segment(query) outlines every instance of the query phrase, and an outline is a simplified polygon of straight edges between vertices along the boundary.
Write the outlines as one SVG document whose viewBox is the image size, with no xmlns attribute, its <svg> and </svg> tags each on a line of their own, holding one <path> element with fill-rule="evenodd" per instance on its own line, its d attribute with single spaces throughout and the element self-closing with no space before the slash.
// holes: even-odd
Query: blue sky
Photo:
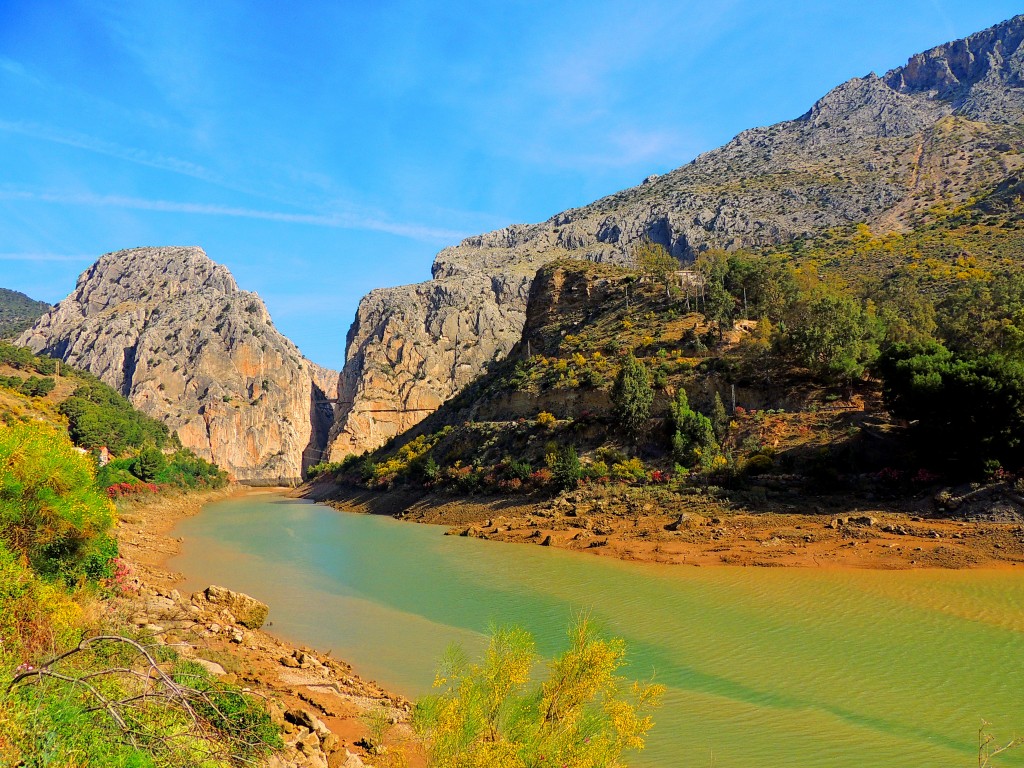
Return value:
<svg viewBox="0 0 1024 768">
<path fill-rule="evenodd" d="M 0 0 L 0 285 L 55 303 L 71 291 L 79 273 L 104 252 L 142 245 L 199 245 L 233 272 L 241 287 L 263 296 L 278 327 L 317 363 L 341 367 L 346 333 L 360 297 L 371 288 L 426 280 L 434 253 L 466 236 L 517 222 L 539 221 L 683 164 L 746 128 L 797 117 L 830 88 L 851 77 L 899 66 L 910 54 L 995 24 L 1023 9 L 1008 1 L 810 2 L 727 1 L 569 2 L 234 2 Z"/>
</svg>

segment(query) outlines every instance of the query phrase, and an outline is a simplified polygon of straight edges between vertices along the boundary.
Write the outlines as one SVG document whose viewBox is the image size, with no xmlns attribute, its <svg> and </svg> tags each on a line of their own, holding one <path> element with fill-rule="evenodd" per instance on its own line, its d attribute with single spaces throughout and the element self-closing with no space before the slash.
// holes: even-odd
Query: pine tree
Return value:
<svg viewBox="0 0 1024 768">
<path fill-rule="evenodd" d="M 166 467 L 166 460 L 162 452 L 156 447 L 150 446 L 143 449 L 136 460 L 134 467 L 134 474 L 144 481 L 151 482 L 156 479 L 157 475 Z"/>
<path fill-rule="evenodd" d="M 725 437 L 728 430 L 729 418 L 720 394 L 716 391 L 715 393 L 711 421 L 716 438 L 720 443 Z"/>
<path fill-rule="evenodd" d="M 653 398 L 653 393 L 646 367 L 630 353 L 626 358 L 617 376 L 611 393 L 616 419 L 623 430 L 633 437 L 639 435 L 648 422 Z"/>
</svg>

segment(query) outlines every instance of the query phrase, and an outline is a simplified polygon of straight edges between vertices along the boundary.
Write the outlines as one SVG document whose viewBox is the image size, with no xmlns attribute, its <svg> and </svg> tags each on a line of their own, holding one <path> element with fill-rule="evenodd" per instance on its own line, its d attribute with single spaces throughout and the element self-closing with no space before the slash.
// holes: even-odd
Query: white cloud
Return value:
<svg viewBox="0 0 1024 768">
<path fill-rule="evenodd" d="M 73 205 L 129 209 L 188 214 L 243 218 L 344 229 L 377 231 L 417 240 L 451 242 L 462 238 L 467 234 L 446 229 L 434 228 L 413 223 L 392 222 L 382 218 L 349 213 L 295 213 L 210 204 L 147 199 L 115 195 L 100 195 L 89 193 L 70 193 L 42 192 L 14 189 L 0 189 L 0 199 Z"/>
<path fill-rule="evenodd" d="M 200 165 L 174 157 L 109 142 L 81 133 L 64 131 L 53 127 L 24 121 L 11 121 L 0 119 L 0 130 L 42 140 L 74 147 L 128 161 L 133 163 L 181 174 L 223 186 L 227 186 L 222 178 Z"/>
</svg>

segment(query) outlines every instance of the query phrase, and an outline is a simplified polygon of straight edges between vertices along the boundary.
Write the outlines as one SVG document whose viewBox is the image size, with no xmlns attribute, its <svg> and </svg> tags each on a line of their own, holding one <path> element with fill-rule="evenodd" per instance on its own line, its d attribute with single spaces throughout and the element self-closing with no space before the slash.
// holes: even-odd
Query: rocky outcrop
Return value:
<svg viewBox="0 0 1024 768">
<path fill-rule="evenodd" d="M 304 359 L 297 348 L 274 328 L 263 301 L 254 293 L 240 290 L 226 267 L 216 264 L 198 247 L 135 248 L 106 254 L 80 276 L 75 290 L 20 337 L 17 342 L 91 372 L 123 394 L 140 410 L 165 422 L 187 448 L 227 469 L 233 477 L 246 482 L 288 482 L 300 478 L 304 467 L 319 461 L 333 415 L 325 393 L 334 391 L 338 375 Z"/>
<path fill-rule="evenodd" d="M 338 387 L 339 415 L 331 434 L 331 458 L 336 459 L 374 447 L 419 422 L 477 376 L 487 362 L 504 356 L 519 339 L 531 275 L 522 273 L 493 275 L 466 271 L 457 275 L 447 275 L 422 284 L 373 291 L 361 301 L 356 320 L 349 331 L 346 363 Z"/>
<path fill-rule="evenodd" d="M 237 623 L 249 629 L 260 629 L 266 620 L 270 608 L 264 603 L 243 593 L 236 592 L 220 586 L 210 585 L 203 592 L 193 595 L 193 601 L 199 603 L 204 602 L 209 604 L 210 609 L 217 609 L 227 612 L 226 617 L 232 623 Z"/>
<path fill-rule="evenodd" d="M 332 459 L 376 447 L 417 422 L 482 372 L 491 360 L 508 353 L 523 328 L 530 282 L 540 265 L 565 257 L 617 263 L 629 262 L 634 246 L 643 239 L 659 243 L 680 259 L 689 260 L 708 248 L 762 248 L 831 228 L 864 221 L 877 231 L 904 230 L 914 214 L 942 199 L 959 201 L 1022 166 L 1024 98 L 1024 15 L 982 32 L 912 57 L 907 65 L 879 77 L 873 74 L 839 85 L 797 119 L 741 133 L 726 145 L 698 157 L 690 164 L 584 207 L 563 212 L 540 224 L 512 226 L 468 239 L 439 253 L 427 283 L 375 291 L 362 300 L 347 340 L 346 364 L 339 382 L 339 412 L 330 437 Z"/>
</svg>

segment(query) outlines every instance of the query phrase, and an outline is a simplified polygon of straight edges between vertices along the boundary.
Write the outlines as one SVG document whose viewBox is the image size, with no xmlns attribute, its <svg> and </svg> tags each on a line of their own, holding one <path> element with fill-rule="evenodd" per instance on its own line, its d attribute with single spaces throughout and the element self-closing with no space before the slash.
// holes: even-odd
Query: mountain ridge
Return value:
<svg viewBox="0 0 1024 768">
<path fill-rule="evenodd" d="M 832 89 L 796 120 L 745 130 L 721 147 L 702 154 L 684 166 L 581 207 L 569 209 L 537 224 L 517 224 L 468 238 L 436 254 L 429 282 L 372 291 L 362 300 L 346 341 L 346 361 L 338 385 L 339 407 L 330 437 L 330 460 L 376 447 L 414 424 L 469 383 L 493 361 L 509 353 L 523 326 L 530 282 L 541 265 L 563 257 L 629 264 L 633 247 L 646 240 L 663 245 L 674 256 L 687 262 L 708 248 L 769 248 L 831 228 L 862 222 L 883 232 L 907 230 L 914 217 L 940 201 L 959 201 L 1022 167 L 1024 99 L 1024 16 L 1018 16 L 963 39 L 933 47 L 883 75 L 854 78 Z"/>
</svg>

